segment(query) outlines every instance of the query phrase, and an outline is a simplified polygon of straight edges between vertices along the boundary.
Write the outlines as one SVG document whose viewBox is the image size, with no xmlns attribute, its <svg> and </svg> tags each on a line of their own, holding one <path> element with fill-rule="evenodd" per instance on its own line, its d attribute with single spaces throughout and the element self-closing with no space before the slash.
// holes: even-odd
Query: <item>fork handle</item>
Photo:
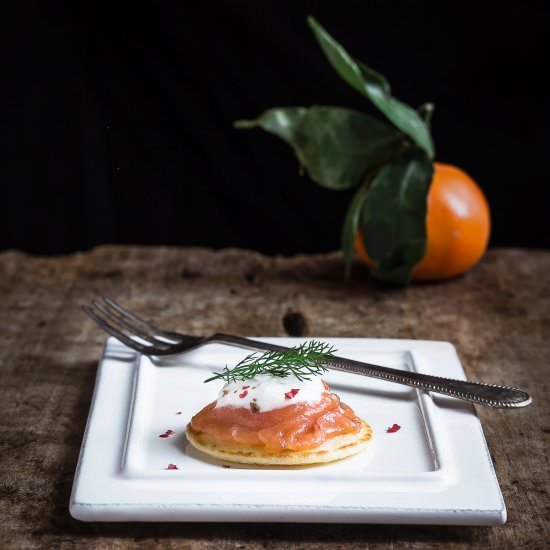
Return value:
<svg viewBox="0 0 550 550">
<path fill-rule="evenodd" d="M 526 392 L 517 388 L 459 380 L 399 370 L 335 356 L 330 356 L 325 363 L 328 368 L 380 379 L 450 396 L 473 403 L 498 408 L 517 408 L 529 405 L 532 400 L 530 395 Z M 285 351 L 291 348 L 253 340 L 246 338 L 222 333 L 218 333 L 205 340 L 204 343 L 219 343 L 252 350 L 271 351 Z"/>
</svg>

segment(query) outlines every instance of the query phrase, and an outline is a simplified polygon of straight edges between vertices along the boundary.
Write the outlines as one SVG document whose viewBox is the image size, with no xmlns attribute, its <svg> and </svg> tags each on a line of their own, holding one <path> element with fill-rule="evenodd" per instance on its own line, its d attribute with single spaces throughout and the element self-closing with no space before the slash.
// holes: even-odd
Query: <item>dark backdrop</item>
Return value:
<svg viewBox="0 0 550 550">
<path fill-rule="evenodd" d="M 542 33 L 547 24 L 541 8 L 529 3 L 344 1 L 332 2 L 232 1 L 207 2 L 113 3 L 19 3 L 4 54 L 4 83 L 0 96 L 3 107 L 3 190 L 0 245 L 41 253 L 64 253 L 102 243 L 136 243 L 250 247 L 270 254 L 323 251 L 337 248 L 343 215 L 352 192 L 325 191 L 300 174 L 290 149 L 271 135 L 232 129 L 234 119 L 253 117 L 270 106 L 332 104 L 370 110 L 367 102 L 340 80 L 327 63 L 306 24 L 306 14 L 311 13 L 356 56 L 387 76 L 397 97 L 415 106 L 430 100 L 436 104 L 433 127 L 438 159 L 461 166 L 475 178 L 488 196 L 493 214 L 492 245 L 550 246 L 547 217 L 548 199 L 544 139 L 547 61 L 542 52 Z"/>
</svg>

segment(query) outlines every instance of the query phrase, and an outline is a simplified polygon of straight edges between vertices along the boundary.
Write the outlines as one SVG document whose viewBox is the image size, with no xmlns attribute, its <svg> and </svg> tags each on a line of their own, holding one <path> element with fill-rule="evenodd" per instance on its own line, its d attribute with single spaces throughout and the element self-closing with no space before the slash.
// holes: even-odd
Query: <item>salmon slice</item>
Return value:
<svg viewBox="0 0 550 550">
<path fill-rule="evenodd" d="M 216 401 L 209 404 L 194 416 L 191 421 L 191 426 L 194 430 L 208 434 L 224 443 L 263 448 L 266 450 L 276 452 L 286 450 L 307 450 L 316 448 L 328 439 L 339 435 L 357 433 L 361 430 L 361 421 L 349 407 L 341 402 L 337 395 L 329 392 L 325 383 L 327 391 L 322 394 L 321 400 L 315 403 L 298 403 L 281 408 L 263 412 L 256 412 L 244 407 L 216 407 Z"/>
</svg>

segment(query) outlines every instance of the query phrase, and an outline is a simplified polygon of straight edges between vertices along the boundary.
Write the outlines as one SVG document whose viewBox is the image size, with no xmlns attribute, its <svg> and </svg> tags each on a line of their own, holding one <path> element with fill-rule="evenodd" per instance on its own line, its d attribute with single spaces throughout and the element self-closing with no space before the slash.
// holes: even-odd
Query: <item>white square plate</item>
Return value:
<svg viewBox="0 0 550 550">
<path fill-rule="evenodd" d="M 373 427 L 374 435 L 370 450 L 333 464 L 304 468 L 247 467 L 225 464 L 203 456 L 187 443 L 184 430 L 192 415 L 217 397 L 221 382 L 202 383 L 213 372 L 235 364 L 249 352 L 216 344 L 154 364 L 113 339 L 108 339 L 99 367 L 96 386 L 71 496 L 70 511 L 74 518 L 86 521 L 180 521 L 389 523 L 486 525 L 503 524 L 506 519 L 505 507 L 478 418 L 470 404 L 376 379 L 332 371 L 323 377 L 337 394 Z M 340 356 L 407 370 L 463 379 L 464 374 L 454 347 L 450 343 L 428 341 L 321 338 L 336 347 Z M 260 338 L 276 344 L 294 346 L 305 340 L 294 338 Z M 385 430 L 396 422 L 402 428 L 393 434 Z M 176 432 L 172 437 L 159 438 L 167 429 Z M 172 463 L 179 469 L 166 469 Z"/>
</svg>

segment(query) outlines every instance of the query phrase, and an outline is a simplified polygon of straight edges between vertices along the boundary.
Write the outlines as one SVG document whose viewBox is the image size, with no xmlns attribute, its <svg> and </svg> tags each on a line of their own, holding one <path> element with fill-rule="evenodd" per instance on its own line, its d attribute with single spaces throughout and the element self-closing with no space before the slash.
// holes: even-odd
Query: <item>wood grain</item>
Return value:
<svg viewBox="0 0 550 550">
<path fill-rule="evenodd" d="M 362 266 L 356 266 L 352 283 L 342 281 L 342 261 L 339 254 L 275 258 L 237 249 L 217 251 L 195 248 L 107 246 L 65 257 L 43 258 L 8 250 L 0 255 L 0 548 L 149 548 L 220 549 L 239 548 L 338 549 L 403 547 L 410 548 L 546 548 L 549 544 L 550 491 L 548 458 L 550 355 L 550 251 L 491 250 L 479 267 L 465 276 L 445 283 L 417 285 L 407 289 L 382 288 L 370 280 Z M 456 345 L 469 378 L 523 386 L 533 393 L 534 405 L 514 412 L 478 408 L 509 512 L 508 524 L 493 528 L 407 526 L 192 524 L 86 524 L 73 520 L 68 513 L 68 501 L 81 438 L 88 412 L 97 363 L 105 336 L 81 312 L 78 305 L 102 294 L 110 295 L 137 312 L 167 326 L 194 334 L 222 331 L 244 335 L 296 335 L 410 338 L 448 340 Z"/>
</svg>

